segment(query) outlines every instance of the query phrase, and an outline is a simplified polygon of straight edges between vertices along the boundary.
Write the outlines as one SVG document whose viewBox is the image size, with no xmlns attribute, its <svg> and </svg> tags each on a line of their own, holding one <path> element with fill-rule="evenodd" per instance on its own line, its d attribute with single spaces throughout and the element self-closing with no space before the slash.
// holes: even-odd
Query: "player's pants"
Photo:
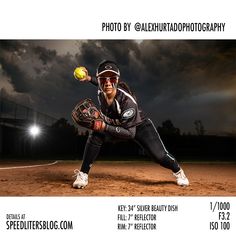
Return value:
<svg viewBox="0 0 236 236">
<path fill-rule="evenodd" d="M 169 154 L 164 145 L 155 127 L 150 119 L 146 119 L 143 123 L 136 127 L 136 134 L 134 140 L 140 144 L 144 149 L 147 154 L 156 162 L 162 166 L 166 168 L 170 169 L 175 173 L 180 170 L 178 163 L 173 156 Z M 81 172 L 88 173 L 90 169 L 92 164 L 96 159 L 100 151 L 102 145 L 105 140 L 106 134 L 97 132 L 92 132 L 89 136 L 85 148 L 83 158 L 83 162 L 81 168 Z"/>
</svg>

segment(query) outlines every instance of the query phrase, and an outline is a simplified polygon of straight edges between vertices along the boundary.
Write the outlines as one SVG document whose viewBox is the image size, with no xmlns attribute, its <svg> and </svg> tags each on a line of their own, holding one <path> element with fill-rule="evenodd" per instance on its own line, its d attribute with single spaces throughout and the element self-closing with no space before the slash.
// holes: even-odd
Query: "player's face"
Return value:
<svg viewBox="0 0 236 236">
<path fill-rule="evenodd" d="M 115 89 L 116 91 L 116 86 L 118 82 L 118 76 L 113 73 L 110 73 L 108 72 L 103 74 L 99 77 L 98 78 L 101 88 L 105 94 L 109 95 L 113 93 L 114 93 Z"/>
</svg>

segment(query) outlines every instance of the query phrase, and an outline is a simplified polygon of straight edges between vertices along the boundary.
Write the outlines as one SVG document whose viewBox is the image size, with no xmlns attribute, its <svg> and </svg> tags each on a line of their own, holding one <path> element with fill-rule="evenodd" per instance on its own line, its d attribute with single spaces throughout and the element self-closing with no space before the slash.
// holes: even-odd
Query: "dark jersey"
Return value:
<svg viewBox="0 0 236 236">
<path fill-rule="evenodd" d="M 118 86 L 116 95 L 111 105 L 108 105 L 105 98 L 104 93 L 99 90 L 98 91 L 98 99 L 101 109 L 101 111 L 104 121 L 108 124 L 116 126 L 121 126 L 125 128 L 128 128 L 139 125 L 143 120 L 143 116 L 141 111 L 139 110 L 138 105 L 136 101 L 132 95 L 131 95 L 126 91 Z"/>
<path fill-rule="evenodd" d="M 115 97 L 111 105 L 108 105 L 103 92 L 99 88 L 98 93 L 98 99 L 101 110 L 101 114 L 107 126 L 106 130 L 110 133 L 114 135 L 119 137 L 127 135 L 124 134 L 130 132 L 132 138 L 135 134 L 135 127 L 143 122 L 145 118 L 145 116 L 138 106 L 136 99 L 127 91 L 123 87 L 121 88 L 118 84 L 117 92 Z M 96 85 L 98 84 L 95 78 L 91 82 Z"/>
</svg>

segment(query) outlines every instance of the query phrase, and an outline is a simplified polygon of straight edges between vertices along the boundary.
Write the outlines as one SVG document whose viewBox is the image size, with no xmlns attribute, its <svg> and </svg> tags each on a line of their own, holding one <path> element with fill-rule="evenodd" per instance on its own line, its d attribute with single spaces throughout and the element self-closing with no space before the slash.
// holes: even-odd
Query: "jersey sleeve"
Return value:
<svg viewBox="0 0 236 236">
<path fill-rule="evenodd" d="M 121 115 L 120 119 L 121 125 L 122 127 L 127 129 L 128 128 L 134 127 L 141 123 L 141 120 L 139 111 L 138 106 L 135 100 L 132 100 L 129 98 L 128 97 L 122 105 L 121 108 Z"/>
<path fill-rule="evenodd" d="M 118 126 L 106 125 L 106 129 L 105 127 L 106 132 L 107 132 L 116 137 L 124 139 L 131 139 L 135 137 L 136 131 L 136 126 L 140 123 L 141 119 L 139 114 L 138 107 L 136 102 L 131 100 L 132 99 L 126 99 L 120 108 L 120 126 Z"/>
<path fill-rule="evenodd" d="M 96 86 L 98 86 L 98 82 L 96 77 L 91 77 L 91 79 L 90 83 Z"/>
<path fill-rule="evenodd" d="M 105 130 L 105 131 L 109 133 L 111 135 L 118 138 L 125 139 L 133 139 L 135 137 L 136 131 L 136 127 L 133 127 L 126 129 L 122 127 L 118 126 L 107 125 L 106 123 Z"/>
</svg>

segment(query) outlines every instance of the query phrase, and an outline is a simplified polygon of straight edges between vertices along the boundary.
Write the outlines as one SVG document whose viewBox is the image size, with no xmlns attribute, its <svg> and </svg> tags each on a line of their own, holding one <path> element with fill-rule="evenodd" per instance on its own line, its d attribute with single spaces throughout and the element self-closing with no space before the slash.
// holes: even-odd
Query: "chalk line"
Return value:
<svg viewBox="0 0 236 236">
<path fill-rule="evenodd" d="M 0 170 L 4 170 L 17 169 L 33 168 L 36 167 L 49 166 L 57 164 L 59 161 L 55 161 L 55 162 L 44 164 L 32 165 L 24 166 L 20 166 L 6 167 L 0 167 Z"/>
</svg>

